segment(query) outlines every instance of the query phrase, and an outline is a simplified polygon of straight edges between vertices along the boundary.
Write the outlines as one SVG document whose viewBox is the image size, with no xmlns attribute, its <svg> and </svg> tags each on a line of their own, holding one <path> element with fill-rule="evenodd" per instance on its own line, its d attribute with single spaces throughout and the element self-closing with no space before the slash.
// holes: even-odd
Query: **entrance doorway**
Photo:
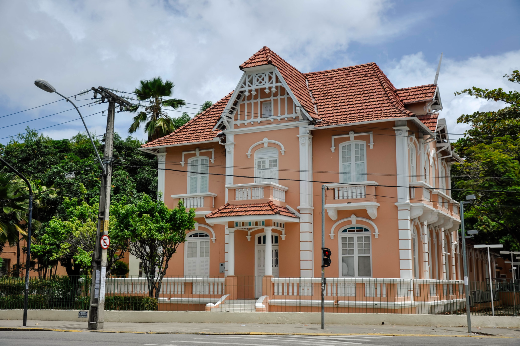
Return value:
<svg viewBox="0 0 520 346">
<path fill-rule="evenodd" d="M 262 296 L 262 285 L 263 277 L 265 274 L 265 252 L 266 234 L 260 234 L 256 236 L 255 249 L 255 262 L 256 260 L 255 269 L 255 298 Z M 276 233 L 271 235 L 272 249 L 272 271 L 273 277 L 279 277 L 279 237 Z"/>
</svg>

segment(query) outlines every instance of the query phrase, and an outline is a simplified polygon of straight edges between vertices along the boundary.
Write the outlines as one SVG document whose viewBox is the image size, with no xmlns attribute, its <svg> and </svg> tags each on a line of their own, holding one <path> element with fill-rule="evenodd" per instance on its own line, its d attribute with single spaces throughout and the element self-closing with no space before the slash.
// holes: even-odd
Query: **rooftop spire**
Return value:
<svg viewBox="0 0 520 346">
<path fill-rule="evenodd" d="M 437 85 L 437 83 L 439 75 L 441 65 L 443 54 L 442 52 L 441 54 L 437 70 L 435 77 L 434 83 L 433 84 Z"/>
</svg>

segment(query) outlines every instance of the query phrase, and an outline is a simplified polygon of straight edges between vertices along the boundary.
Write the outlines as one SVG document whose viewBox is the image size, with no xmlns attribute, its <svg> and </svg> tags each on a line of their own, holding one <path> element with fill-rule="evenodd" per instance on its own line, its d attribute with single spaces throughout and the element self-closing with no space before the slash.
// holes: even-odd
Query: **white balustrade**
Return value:
<svg viewBox="0 0 520 346">
<path fill-rule="evenodd" d="M 423 188 L 423 199 L 429 201 L 431 200 L 430 191 L 428 188 Z"/>
<path fill-rule="evenodd" d="M 256 200 L 260 199 L 269 198 L 280 201 L 285 202 L 285 193 L 288 188 L 275 183 L 256 183 L 252 184 L 229 185 L 225 187 L 229 190 L 235 190 L 235 200 L 239 201 L 248 200 Z M 271 195 L 270 189 L 272 189 L 272 193 Z"/>
<path fill-rule="evenodd" d="M 175 199 L 178 199 L 183 202 L 185 208 L 193 208 L 198 209 L 196 208 L 213 207 L 214 209 L 214 200 L 217 195 L 213 193 L 206 193 L 188 194 L 174 195 L 170 196 Z M 205 198 L 210 197 L 212 198 L 212 204 L 207 203 L 205 204 Z"/>
<path fill-rule="evenodd" d="M 197 196 L 193 197 L 188 197 L 180 198 L 186 208 L 199 208 L 204 207 L 204 197 L 202 196 Z"/>
<path fill-rule="evenodd" d="M 235 199 L 238 200 L 246 200 L 259 199 L 263 199 L 264 197 L 264 191 L 263 187 L 246 187 L 244 188 L 237 188 L 235 194 Z"/>
<path fill-rule="evenodd" d="M 335 186 L 334 189 L 334 193 L 335 199 L 357 199 L 366 198 L 366 186 L 364 185 L 346 185 L 344 186 Z"/>
<path fill-rule="evenodd" d="M 219 295 L 225 293 L 225 278 L 215 278 L 179 277 L 177 278 L 163 278 L 161 288 L 160 295 L 181 295 L 188 293 L 185 289 L 186 283 L 192 283 L 192 294 L 209 295 Z M 135 294 L 148 294 L 148 284 L 146 278 L 108 278 L 106 281 L 106 294 L 126 294 L 130 295 Z"/>
<path fill-rule="evenodd" d="M 276 200 L 283 202 L 285 202 L 285 190 L 281 189 L 278 187 L 274 186 L 273 189 L 273 198 Z"/>
</svg>

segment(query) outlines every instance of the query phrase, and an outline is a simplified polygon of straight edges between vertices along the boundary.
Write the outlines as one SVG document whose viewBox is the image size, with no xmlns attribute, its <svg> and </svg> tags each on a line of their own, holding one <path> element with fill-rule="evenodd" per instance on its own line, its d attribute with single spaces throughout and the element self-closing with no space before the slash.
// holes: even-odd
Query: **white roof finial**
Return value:
<svg viewBox="0 0 520 346">
<path fill-rule="evenodd" d="M 441 65 L 443 54 L 442 52 L 441 54 L 437 70 L 435 77 L 434 83 L 433 84 L 437 85 L 437 83 L 439 75 Z"/>
</svg>

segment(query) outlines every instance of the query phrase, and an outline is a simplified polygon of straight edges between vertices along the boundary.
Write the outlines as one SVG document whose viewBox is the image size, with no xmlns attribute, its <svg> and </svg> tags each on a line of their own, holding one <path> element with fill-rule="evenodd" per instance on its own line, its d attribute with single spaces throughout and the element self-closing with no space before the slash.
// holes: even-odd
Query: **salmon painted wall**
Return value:
<svg viewBox="0 0 520 346">
<path fill-rule="evenodd" d="M 367 173 L 367 181 L 375 181 L 382 186 L 376 186 L 377 201 L 380 205 L 377 211 L 377 218 L 372 220 L 365 210 L 345 211 L 338 211 L 337 220 L 332 220 L 326 213 L 325 218 L 325 247 L 332 249 L 332 265 L 324 271 L 327 277 L 336 277 L 341 276 L 339 264 L 340 259 L 338 230 L 343 226 L 351 225 L 350 221 L 337 226 L 334 240 L 329 237 L 332 226 L 338 221 L 354 214 L 358 217 L 369 219 L 377 225 L 379 232 L 379 237 L 375 239 L 373 233 L 373 227 L 367 223 L 358 220 L 358 224 L 363 225 L 371 230 L 372 262 L 372 276 L 385 278 L 400 277 L 399 266 L 399 238 L 397 216 L 397 189 L 391 186 L 396 186 L 396 140 L 393 122 L 372 124 L 365 126 L 356 126 L 319 130 L 313 130 L 313 160 L 314 180 L 320 183 L 314 183 L 314 246 L 315 276 L 319 276 L 321 268 L 317 263 L 321 263 L 321 182 L 328 183 L 340 183 L 339 170 L 340 144 L 349 141 L 349 137 L 335 139 L 335 152 L 331 151 L 332 136 L 345 135 L 352 131 L 359 133 L 373 132 L 374 147 L 370 149 L 368 145 L 370 139 L 369 135 L 356 136 L 354 140 L 362 140 L 366 142 Z"/>
</svg>

